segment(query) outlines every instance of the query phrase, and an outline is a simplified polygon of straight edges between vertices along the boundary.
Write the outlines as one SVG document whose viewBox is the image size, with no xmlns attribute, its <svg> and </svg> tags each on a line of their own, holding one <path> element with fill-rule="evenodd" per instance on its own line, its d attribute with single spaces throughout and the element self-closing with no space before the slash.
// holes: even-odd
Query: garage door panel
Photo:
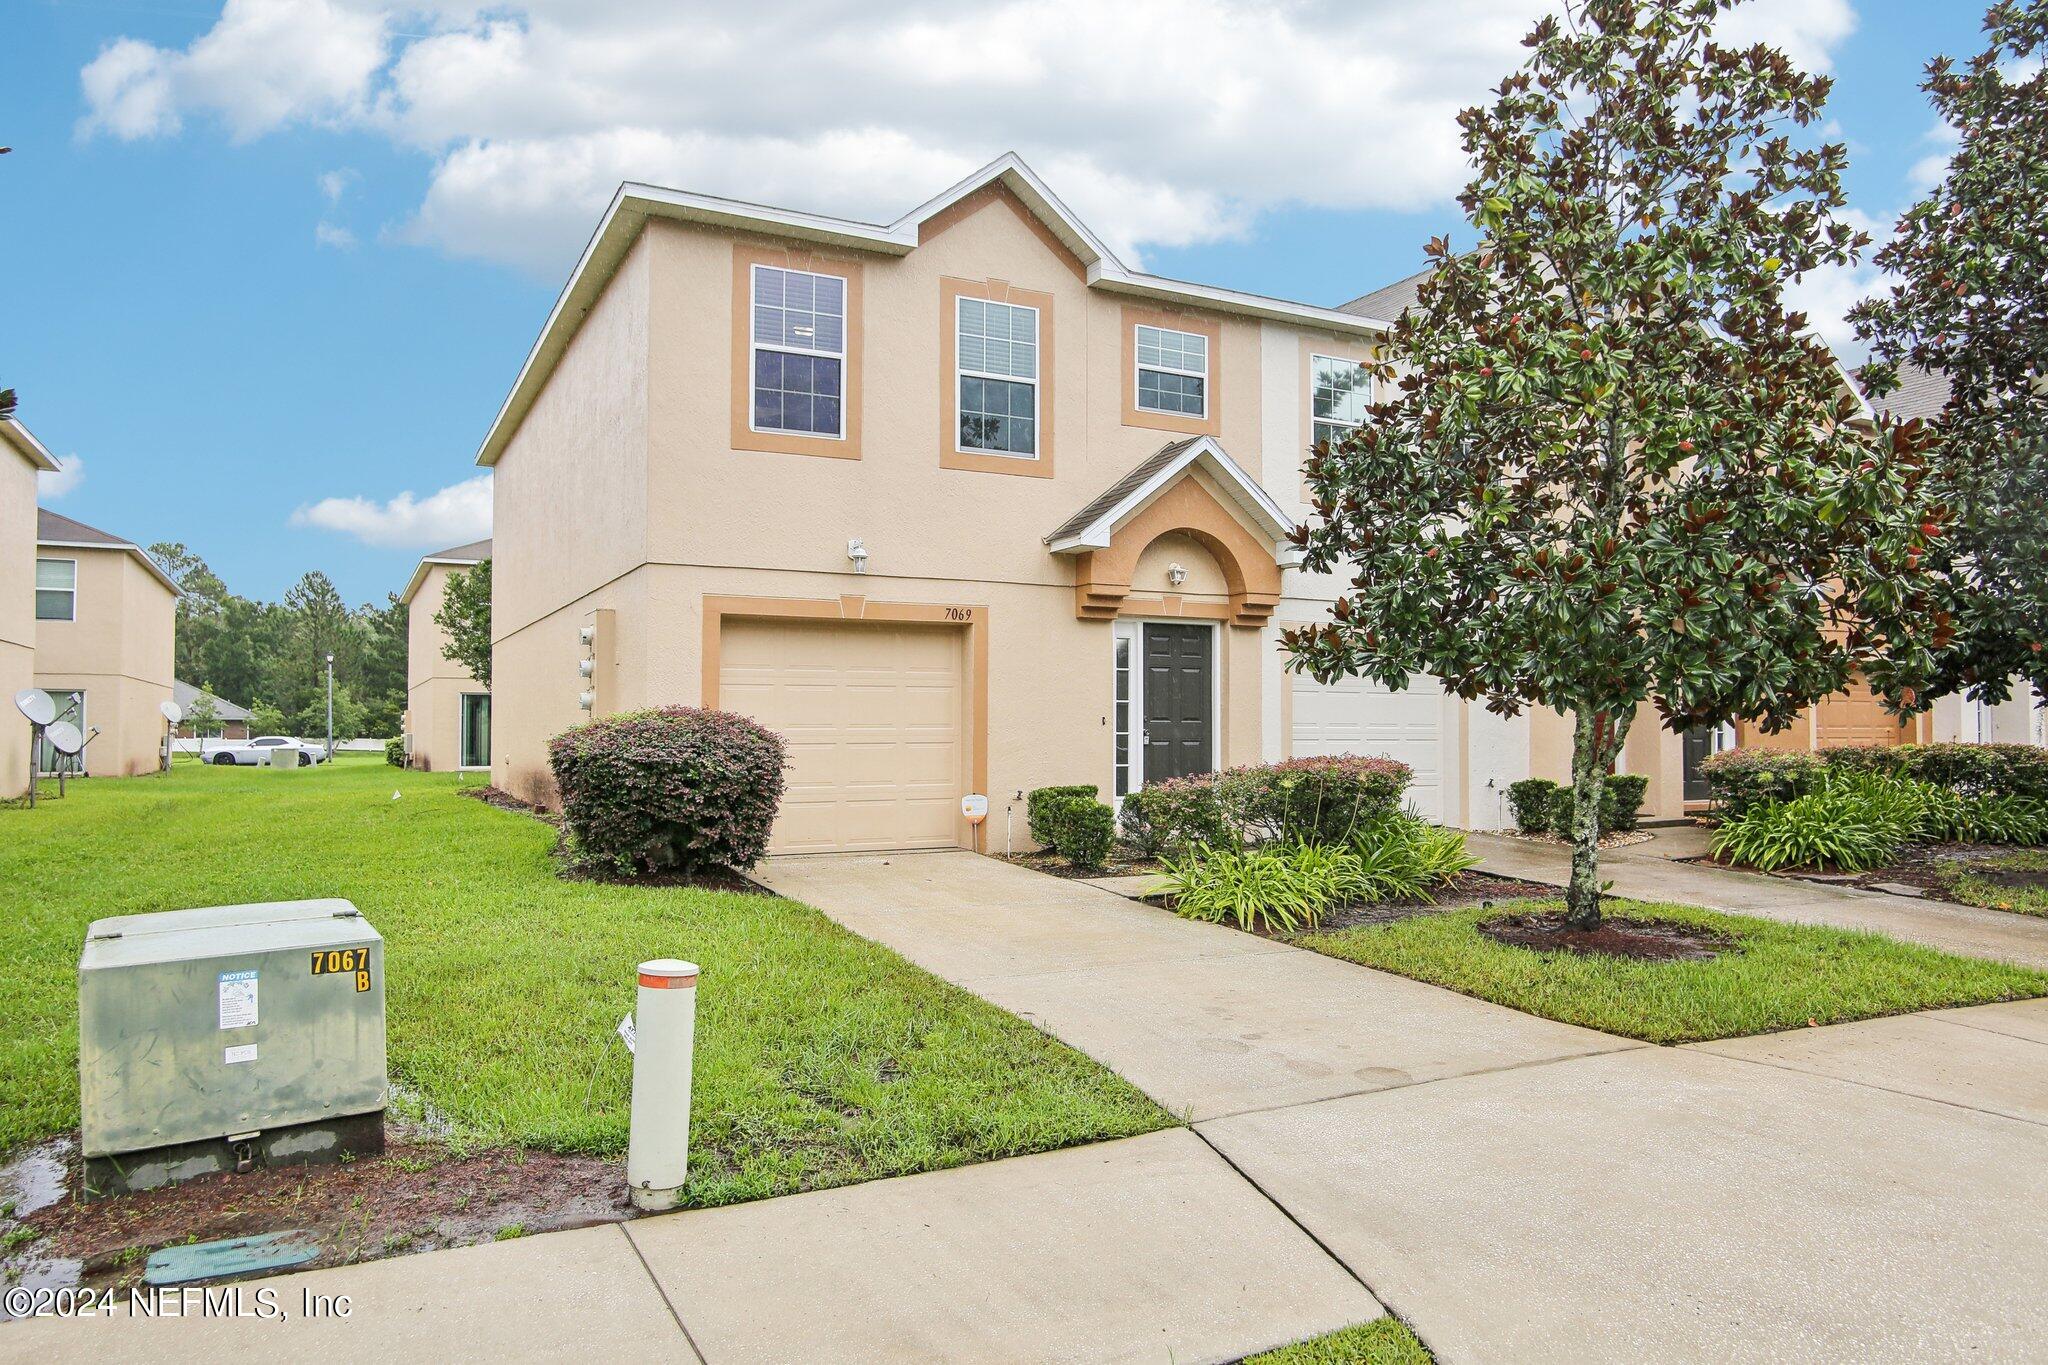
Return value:
<svg viewBox="0 0 2048 1365">
<path fill-rule="evenodd" d="M 1441 694 L 1434 681 L 1419 675 L 1406 692 L 1394 692 L 1368 680 L 1348 678 L 1326 686 L 1304 675 L 1292 674 L 1292 752 L 1296 757 L 1351 756 L 1386 756 L 1408 764 L 1414 775 L 1406 797 L 1428 820 L 1443 820 L 1442 774 L 1443 738 Z"/>
<path fill-rule="evenodd" d="M 964 784 L 962 636 L 956 631 L 877 624 L 732 621 L 722 633 L 721 705 L 751 716 L 786 738 L 791 761 L 783 807 L 771 839 L 771 850 L 782 853 L 955 846 L 960 834 L 958 803 Z"/>
</svg>

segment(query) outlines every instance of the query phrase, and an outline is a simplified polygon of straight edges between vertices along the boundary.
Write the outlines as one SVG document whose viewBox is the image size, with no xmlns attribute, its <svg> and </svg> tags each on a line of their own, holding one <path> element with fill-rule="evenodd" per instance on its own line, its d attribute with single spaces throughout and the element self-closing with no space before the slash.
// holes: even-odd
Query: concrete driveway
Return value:
<svg viewBox="0 0 2048 1365">
<path fill-rule="evenodd" d="M 1168 916 L 1100 890 L 961 853 L 777 860 L 761 878 L 1089 1052 L 1194 1121 L 1196 1132 L 1448 1360 L 1577 1361 L 2035 1359 L 2048 1355 L 2048 1223 L 2048 1001 L 1922 1015 L 1677 1049 L 1649 1047 L 1543 1021 L 1365 968 Z"/>
</svg>

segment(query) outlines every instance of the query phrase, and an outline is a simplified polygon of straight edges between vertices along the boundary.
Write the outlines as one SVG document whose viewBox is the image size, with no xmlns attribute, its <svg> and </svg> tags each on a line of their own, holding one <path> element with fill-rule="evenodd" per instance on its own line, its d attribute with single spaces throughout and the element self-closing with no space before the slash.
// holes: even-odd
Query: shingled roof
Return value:
<svg viewBox="0 0 2048 1365">
<path fill-rule="evenodd" d="M 1904 420 L 1917 419 L 1931 421 L 1938 419 L 1946 407 L 1951 391 L 1950 381 L 1944 373 L 1903 363 L 1899 367 L 1900 386 L 1881 398 L 1873 396 L 1868 400 L 1879 415 Z"/>
<path fill-rule="evenodd" d="M 37 539 L 38 545 L 103 548 L 122 550 L 134 556 L 151 574 L 178 596 L 184 595 L 177 584 L 141 547 L 130 541 L 47 509 L 38 507 Z"/>
</svg>

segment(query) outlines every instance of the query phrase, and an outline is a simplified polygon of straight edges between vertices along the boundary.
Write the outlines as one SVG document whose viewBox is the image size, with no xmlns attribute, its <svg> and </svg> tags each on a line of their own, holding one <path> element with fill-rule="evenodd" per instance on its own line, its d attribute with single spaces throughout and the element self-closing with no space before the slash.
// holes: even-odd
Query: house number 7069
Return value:
<svg viewBox="0 0 2048 1365">
<path fill-rule="evenodd" d="M 969 607 L 947 606 L 944 610 L 945 619 L 951 621 L 971 621 L 973 616 L 973 609 Z"/>
</svg>

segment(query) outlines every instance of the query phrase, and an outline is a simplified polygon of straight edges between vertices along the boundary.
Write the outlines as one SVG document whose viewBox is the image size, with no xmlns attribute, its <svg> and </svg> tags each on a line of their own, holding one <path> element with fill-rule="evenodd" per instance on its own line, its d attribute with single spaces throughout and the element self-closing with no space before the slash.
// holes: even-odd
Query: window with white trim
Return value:
<svg viewBox="0 0 2048 1365">
<path fill-rule="evenodd" d="M 959 430 L 958 450 L 1036 459 L 1038 453 L 1039 395 L 1039 314 L 1036 308 L 963 296 L 956 298 L 956 356 Z"/>
<path fill-rule="evenodd" d="M 1208 378 L 1208 340 L 1207 336 L 1140 324 L 1136 328 L 1136 406 L 1139 410 L 1201 419 L 1207 416 L 1206 394 Z"/>
<path fill-rule="evenodd" d="M 69 559 L 40 559 L 36 561 L 35 614 L 37 620 L 75 621 L 77 561 Z"/>
<path fill-rule="evenodd" d="M 847 281 L 842 277 L 756 264 L 752 266 L 751 369 L 751 429 L 832 438 L 843 438 Z"/>
<path fill-rule="evenodd" d="M 1311 356 L 1311 409 L 1313 426 L 1312 443 L 1333 442 L 1364 424 L 1371 401 L 1371 379 L 1363 363 L 1319 354 Z"/>
</svg>

